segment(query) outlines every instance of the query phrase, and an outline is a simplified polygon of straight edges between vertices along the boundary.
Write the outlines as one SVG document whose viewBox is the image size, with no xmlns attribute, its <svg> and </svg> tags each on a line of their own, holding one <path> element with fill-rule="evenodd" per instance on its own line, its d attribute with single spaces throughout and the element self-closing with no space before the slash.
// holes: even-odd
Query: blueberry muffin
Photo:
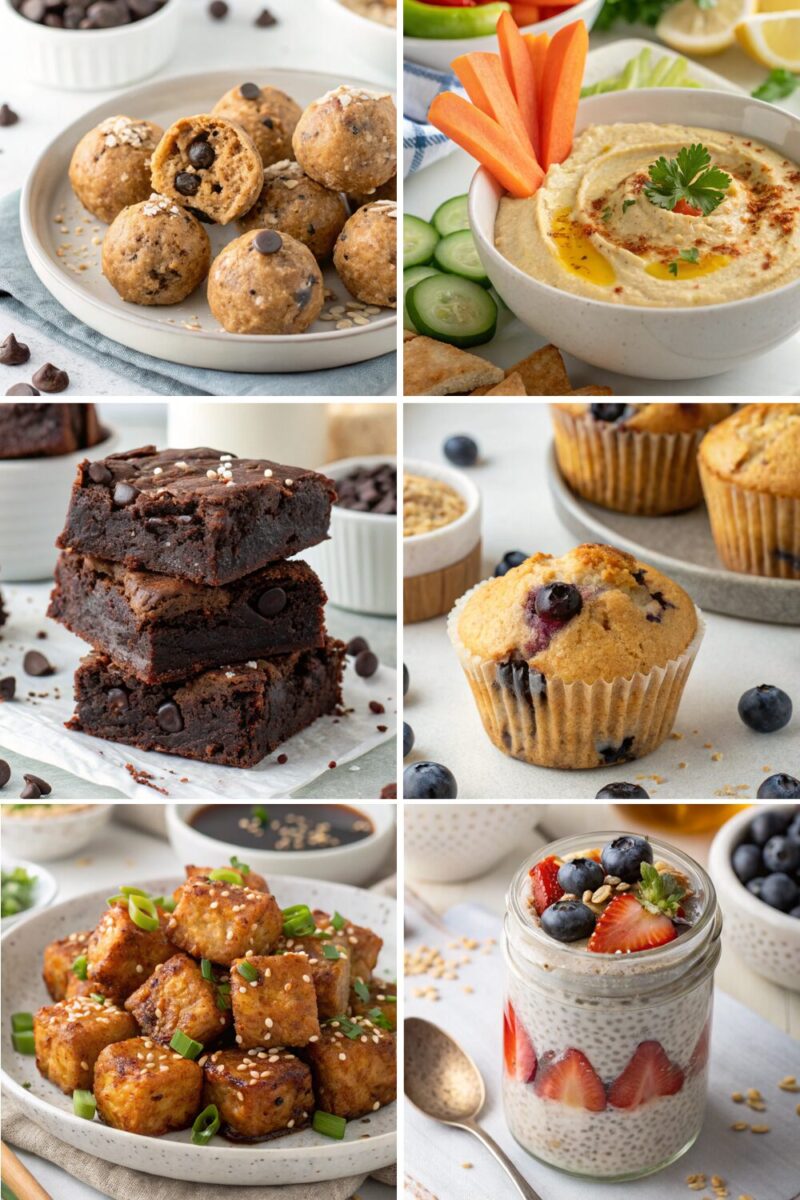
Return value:
<svg viewBox="0 0 800 1200">
<path fill-rule="evenodd" d="M 148 306 L 179 304 L 206 278 L 211 260 L 211 248 L 207 232 L 194 216 L 167 198 L 153 193 L 147 201 L 123 209 L 112 223 L 102 243 L 102 271 L 109 282 L 125 302 Z"/>
<path fill-rule="evenodd" d="M 348 220 L 338 238 L 334 251 L 334 266 L 351 295 L 363 303 L 385 307 L 397 307 L 397 240 L 398 236 L 397 205 L 391 201 L 378 201 L 358 209 Z"/>
<path fill-rule="evenodd" d="M 154 152 L 152 160 L 152 182 L 154 190 L 195 213 L 202 220 L 225 225 L 248 212 L 260 193 L 263 181 L 263 163 L 250 135 L 241 127 L 218 116 L 200 115 L 178 119 L 164 134 Z"/>
<path fill-rule="evenodd" d="M 488 737 L 505 754 L 541 766 L 573 769 L 625 763 L 654 751 L 671 732 L 680 698 L 701 639 L 702 627 L 692 600 L 681 587 L 653 568 L 610 546 L 585 544 L 558 558 L 538 553 L 502 576 L 483 582 L 462 597 L 451 613 L 447 629 L 471 688 Z"/>
<path fill-rule="evenodd" d="M 262 190 L 254 206 L 238 223 L 243 232 L 262 228 L 284 232 L 307 246 L 318 260 L 326 259 L 331 255 L 337 238 L 347 222 L 348 214 L 342 195 L 324 187 L 308 177 L 297 162 L 284 160 L 265 169 Z"/>
<path fill-rule="evenodd" d="M 292 141 L 295 157 L 309 176 L 334 191 L 359 194 L 369 194 L 389 180 L 397 171 L 396 110 L 391 96 L 343 85 L 313 102 L 303 113 L 294 132 Z"/>
<path fill-rule="evenodd" d="M 81 138 L 74 150 L 69 167 L 69 181 L 78 199 L 93 217 L 110 224 L 123 208 L 146 200 L 151 193 L 151 157 L 163 133 L 163 129 L 151 122 L 120 115 L 107 118 Z"/>
<path fill-rule="evenodd" d="M 281 335 L 303 333 L 321 312 L 324 299 L 323 279 L 318 265 L 310 250 L 288 234 L 262 229 L 248 232 L 227 245 L 214 262 L 209 275 L 208 300 L 211 311 L 226 331 L 233 333 Z"/>
<path fill-rule="evenodd" d="M 800 404 L 760 403 L 745 406 L 708 432 L 700 446 L 698 458 L 701 479 L 716 547 L 723 564 L 735 572 L 800 580 Z"/>
<path fill-rule="evenodd" d="M 697 449 L 706 430 L 732 413 L 734 405 L 717 403 L 593 403 L 562 401 L 551 405 L 556 455 L 560 471 L 569 486 L 582 497 L 604 507 L 637 515 L 662 515 L 686 510 L 702 502 L 702 492 L 696 464 Z"/>
<path fill-rule="evenodd" d="M 290 97 L 278 89 L 270 86 L 261 87 L 251 82 L 247 82 L 230 90 L 216 103 L 211 114 L 220 116 L 236 123 L 249 134 L 262 158 L 263 166 L 267 167 L 279 161 L 292 157 L 292 136 L 302 113 L 301 107 Z"/>
</svg>

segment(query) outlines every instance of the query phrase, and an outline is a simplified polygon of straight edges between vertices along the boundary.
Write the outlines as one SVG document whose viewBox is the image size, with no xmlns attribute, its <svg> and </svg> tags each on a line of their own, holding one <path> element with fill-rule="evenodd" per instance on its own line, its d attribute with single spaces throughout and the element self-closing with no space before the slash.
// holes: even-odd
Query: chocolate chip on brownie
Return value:
<svg viewBox="0 0 800 1200">
<path fill-rule="evenodd" d="M 225 0 L 213 0 L 208 6 L 208 12 L 212 19 L 217 20 L 222 20 L 228 15 L 229 7 Z"/>
<path fill-rule="evenodd" d="M 55 673 L 55 669 L 41 652 L 34 650 L 26 651 L 23 661 L 23 668 L 27 674 L 36 677 L 42 677 L 51 675 Z"/>
</svg>

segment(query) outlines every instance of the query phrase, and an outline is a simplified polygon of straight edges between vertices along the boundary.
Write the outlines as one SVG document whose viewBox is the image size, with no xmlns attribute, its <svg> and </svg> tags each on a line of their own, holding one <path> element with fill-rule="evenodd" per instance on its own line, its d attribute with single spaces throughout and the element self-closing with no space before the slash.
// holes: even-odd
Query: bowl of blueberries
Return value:
<svg viewBox="0 0 800 1200">
<path fill-rule="evenodd" d="M 791 990 L 800 991 L 800 805 L 774 806 L 756 805 L 739 812 L 720 829 L 711 846 L 709 864 L 723 910 L 727 939 L 741 957 L 756 973 Z"/>
<path fill-rule="evenodd" d="M 171 57 L 177 43 L 182 0 L 0 0 L 0 11 L 3 19 L 0 30 L 4 45 L 26 64 L 26 75 L 31 82 L 68 90 L 96 90 L 120 87 L 153 74 Z"/>
</svg>

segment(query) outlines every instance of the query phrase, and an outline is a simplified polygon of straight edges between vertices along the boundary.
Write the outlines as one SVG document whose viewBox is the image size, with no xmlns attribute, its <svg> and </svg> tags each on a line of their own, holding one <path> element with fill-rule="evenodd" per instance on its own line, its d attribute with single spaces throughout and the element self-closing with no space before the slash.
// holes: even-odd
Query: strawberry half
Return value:
<svg viewBox="0 0 800 1200">
<path fill-rule="evenodd" d="M 688 1075 L 696 1075 L 703 1071 L 708 1061 L 710 1045 L 711 1020 L 710 1016 L 700 1036 L 691 1056 L 688 1071 Z"/>
<path fill-rule="evenodd" d="M 642 905 L 634 894 L 625 893 L 615 897 L 600 916 L 588 944 L 588 950 L 596 953 L 635 952 L 655 948 L 677 938 L 677 932 L 671 919 L 664 914 L 651 912 Z"/>
<path fill-rule="evenodd" d="M 541 916 L 544 911 L 563 896 L 564 892 L 557 879 L 559 868 L 559 864 L 554 856 L 549 856 L 538 863 L 529 871 L 532 882 L 532 893 L 537 914 Z"/>
<path fill-rule="evenodd" d="M 546 1064 L 542 1061 L 534 1089 L 539 1096 L 557 1101 L 570 1107 L 602 1112 L 606 1107 L 606 1093 L 604 1085 L 586 1056 L 576 1049 L 569 1049 L 560 1060 Z"/>
<path fill-rule="evenodd" d="M 656 1041 L 646 1041 L 639 1045 L 630 1061 L 609 1089 L 608 1100 L 613 1107 L 631 1109 L 636 1108 L 660 1096 L 673 1095 L 680 1091 L 684 1081 L 684 1072 L 670 1060 L 660 1043 Z"/>
<path fill-rule="evenodd" d="M 525 1028 L 517 1017 L 510 1000 L 504 1012 L 503 1025 L 503 1043 L 506 1072 L 512 1077 L 523 1083 L 529 1083 L 535 1078 L 537 1067 L 537 1056 L 530 1038 Z"/>
</svg>

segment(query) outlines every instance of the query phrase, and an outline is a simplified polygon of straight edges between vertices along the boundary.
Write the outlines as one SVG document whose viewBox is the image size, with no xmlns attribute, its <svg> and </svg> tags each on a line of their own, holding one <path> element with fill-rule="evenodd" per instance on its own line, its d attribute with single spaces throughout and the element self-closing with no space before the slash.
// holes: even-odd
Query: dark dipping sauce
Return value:
<svg viewBox="0 0 800 1200">
<path fill-rule="evenodd" d="M 210 838 L 240 847 L 289 852 L 331 849 L 360 841 L 375 833 L 373 823 L 364 813 L 347 805 L 299 804 L 295 805 L 267 803 L 263 805 L 217 804 L 203 806 L 191 818 L 189 824 L 199 832 Z"/>
</svg>

